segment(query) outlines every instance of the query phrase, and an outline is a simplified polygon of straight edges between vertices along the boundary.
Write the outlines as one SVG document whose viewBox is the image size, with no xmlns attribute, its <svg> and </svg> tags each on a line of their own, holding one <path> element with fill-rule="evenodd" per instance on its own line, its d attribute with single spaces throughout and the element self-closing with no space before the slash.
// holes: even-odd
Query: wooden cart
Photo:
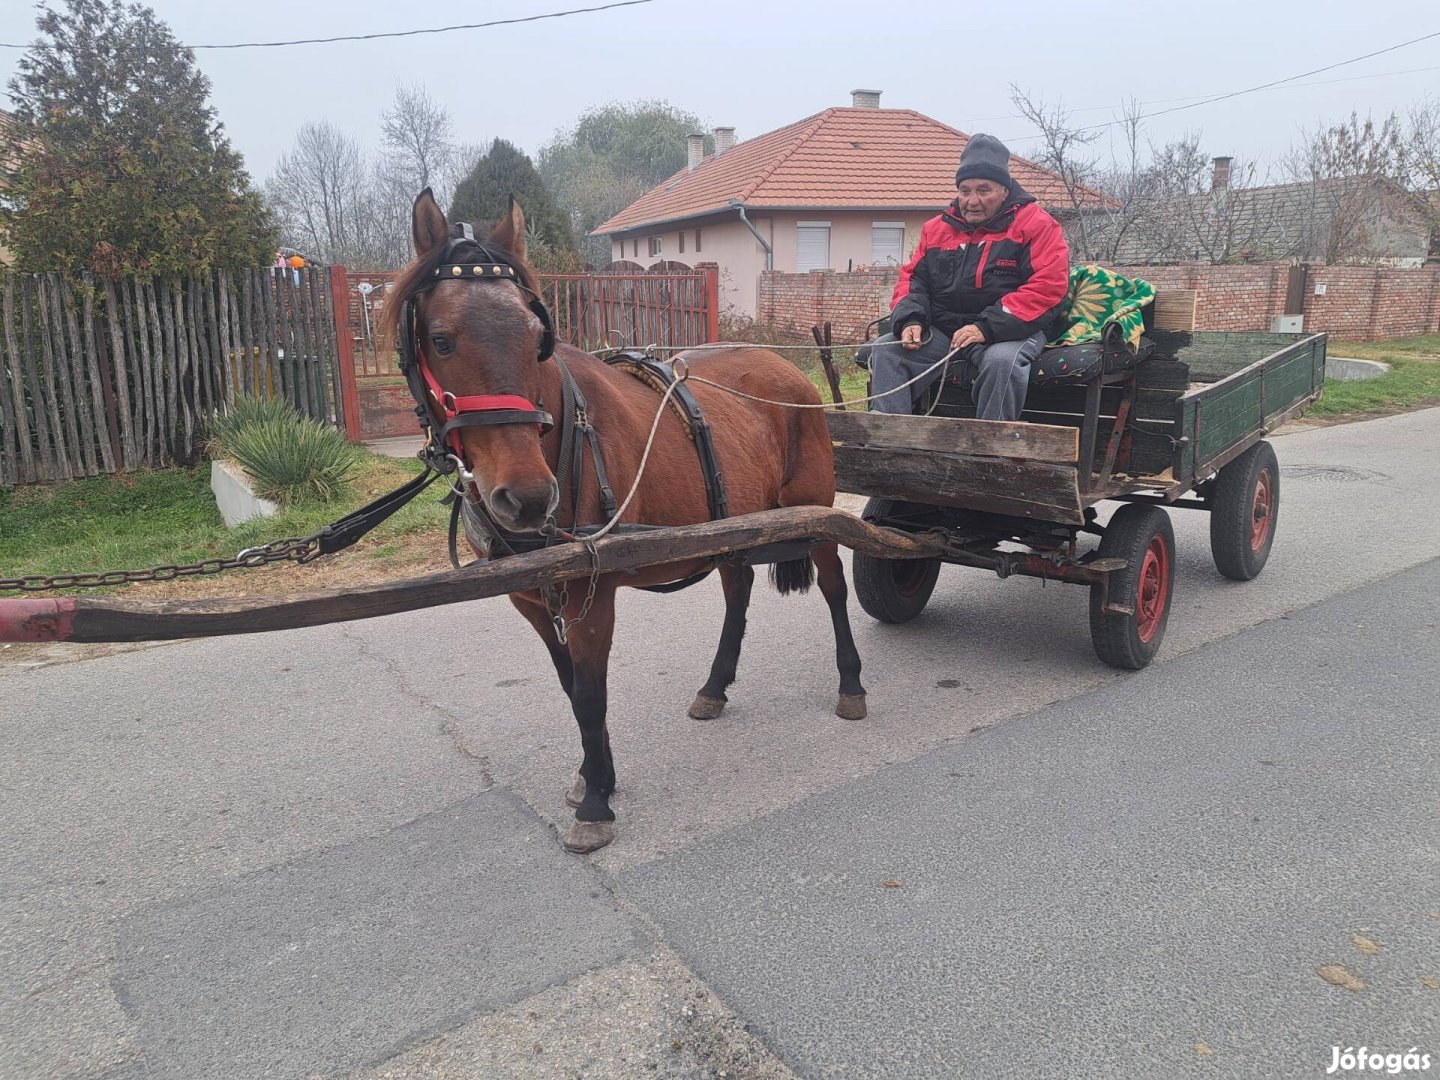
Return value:
<svg viewBox="0 0 1440 1080">
<path fill-rule="evenodd" d="M 942 534 L 949 542 L 944 555 L 927 559 L 891 559 L 857 552 L 854 558 L 855 589 L 865 611 L 883 622 L 904 623 L 924 610 L 944 562 L 1089 585 L 1091 635 L 1099 658 L 1121 668 L 1140 669 L 1155 656 L 1164 634 L 1173 590 L 1174 537 L 1167 506 L 1208 510 L 1213 558 L 1220 573 L 1239 581 L 1256 577 L 1269 557 L 1278 520 L 1280 477 L 1275 450 L 1264 437 L 1320 397 L 1324 379 L 1326 336 L 1194 332 L 1194 294 L 1171 292 L 1157 298 L 1151 357 L 1131 370 L 1101 375 L 1084 386 L 1032 387 L 1020 423 L 977 421 L 968 393 L 956 377 L 947 378 L 929 403 L 934 415 L 902 416 L 841 411 L 830 415 L 839 490 L 870 496 L 864 520 L 917 535 Z M 1107 499 L 1125 503 L 1101 526 L 1095 505 Z M 1098 548 L 1081 550 L 1082 532 L 1100 536 Z"/>
</svg>

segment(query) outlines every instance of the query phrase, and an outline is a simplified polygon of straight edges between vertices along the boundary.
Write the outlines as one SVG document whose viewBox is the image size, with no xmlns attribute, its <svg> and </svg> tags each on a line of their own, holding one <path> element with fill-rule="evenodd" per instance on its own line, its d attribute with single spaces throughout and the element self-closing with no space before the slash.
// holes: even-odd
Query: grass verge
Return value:
<svg viewBox="0 0 1440 1080">
<path fill-rule="evenodd" d="M 306 502 L 286 508 L 277 517 L 256 519 L 229 530 L 221 520 L 209 487 L 209 463 L 193 469 L 168 469 L 0 490 L 0 577 L 143 568 L 231 556 L 243 548 L 276 539 L 307 534 L 402 483 L 422 469 L 418 461 L 393 460 L 366 453 L 346 497 L 328 502 Z M 377 547 L 401 537 L 442 528 L 449 512 L 438 503 L 443 490 L 438 484 L 371 533 Z M 235 571 L 241 576 L 265 571 Z"/>
<path fill-rule="evenodd" d="M 1307 412 L 1310 417 L 1330 420 L 1380 415 L 1440 404 L 1440 333 L 1416 337 L 1364 343 L 1330 341 L 1327 350 L 1330 355 L 1382 361 L 1391 365 L 1391 370 L 1379 378 L 1362 381 L 1327 380 L 1322 398 Z"/>
</svg>

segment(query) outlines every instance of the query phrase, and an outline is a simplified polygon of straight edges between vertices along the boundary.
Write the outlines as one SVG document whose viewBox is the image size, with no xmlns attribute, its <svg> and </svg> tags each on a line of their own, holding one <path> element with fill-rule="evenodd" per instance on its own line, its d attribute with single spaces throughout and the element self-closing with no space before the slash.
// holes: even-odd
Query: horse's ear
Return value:
<svg viewBox="0 0 1440 1080">
<path fill-rule="evenodd" d="M 438 205 L 430 188 L 426 187 L 415 200 L 412 212 L 412 235 L 417 257 L 423 257 L 449 239 L 449 225 L 443 212 Z"/>
<path fill-rule="evenodd" d="M 511 194 L 507 213 L 501 218 L 492 231 L 490 239 L 498 246 L 516 255 L 522 262 L 526 260 L 525 220 L 523 209 Z"/>
</svg>

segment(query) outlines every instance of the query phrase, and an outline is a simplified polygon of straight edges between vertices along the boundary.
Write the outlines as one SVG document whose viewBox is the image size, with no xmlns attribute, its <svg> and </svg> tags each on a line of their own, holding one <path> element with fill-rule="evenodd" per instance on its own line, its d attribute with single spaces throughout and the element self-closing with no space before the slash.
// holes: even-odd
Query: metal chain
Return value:
<svg viewBox="0 0 1440 1080">
<path fill-rule="evenodd" d="M 591 572 L 589 576 L 587 594 L 575 618 L 567 621 L 564 617 L 564 611 L 569 602 L 568 579 L 561 583 L 558 595 L 552 586 L 542 586 L 540 591 L 555 630 L 560 645 L 567 645 L 570 632 L 588 615 L 595 598 L 600 573 L 598 551 L 593 541 L 587 537 L 579 540 L 591 556 Z"/>
<path fill-rule="evenodd" d="M 0 578 L 0 591 L 16 591 L 35 592 L 59 589 L 104 587 L 151 581 L 166 581 L 186 577 L 212 575 L 234 569 L 256 567 L 276 562 L 291 561 L 301 564 L 310 562 L 321 554 L 318 534 L 302 538 L 288 538 L 245 549 L 230 559 L 214 558 L 187 565 L 165 565 L 142 570 L 128 570 L 47 576 L 33 575 L 17 578 Z"/>
</svg>

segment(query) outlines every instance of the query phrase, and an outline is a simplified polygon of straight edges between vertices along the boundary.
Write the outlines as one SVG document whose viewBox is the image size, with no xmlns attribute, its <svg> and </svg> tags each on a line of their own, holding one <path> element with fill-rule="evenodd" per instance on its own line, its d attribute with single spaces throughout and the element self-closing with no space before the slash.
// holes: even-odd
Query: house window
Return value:
<svg viewBox="0 0 1440 1080">
<path fill-rule="evenodd" d="M 702 249 L 701 244 L 701 230 L 697 228 L 695 231 L 694 244 L 694 250 L 696 253 L 700 253 Z"/>
<path fill-rule="evenodd" d="M 650 237 L 648 241 L 648 252 L 651 257 L 661 256 L 663 250 L 662 237 Z"/>
<path fill-rule="evenodd" d="M 819 221 L 799 221 L 797 225 L 797 245 L 796 272 L 830 269 L 830 223 Z"/>
<path fill-rule="evenodd" d="M 637 237 L 632 240 L 632 257 L 638 258 L 639 241 Z"/>
<path fill-rule="evenodd" d="M 903 222 L 878 222 L 872 222 L 871 235 L 871 264 L 876 266 L 897 265 L 903 261 L 903 256 L 905 229 Z"/>
<path fill-rule="evenodd" d="M 678 243 L 678 254 L 685 254 L 685 232 L 682 230 L 677 233 Z"/>
</svg>

